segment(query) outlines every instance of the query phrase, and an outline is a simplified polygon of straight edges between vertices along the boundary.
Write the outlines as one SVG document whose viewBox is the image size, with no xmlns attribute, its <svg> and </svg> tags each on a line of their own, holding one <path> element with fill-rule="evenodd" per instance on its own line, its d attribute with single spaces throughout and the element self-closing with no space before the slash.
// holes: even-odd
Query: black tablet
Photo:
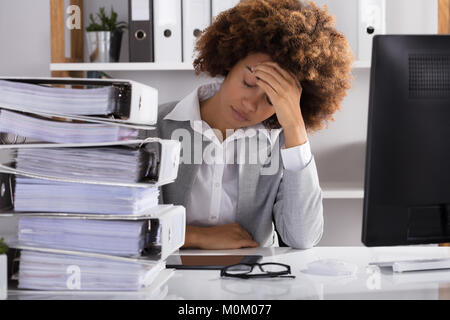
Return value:
<svg viewBox="0 0 450 320">
<path fill-rule="evenodd" d="M 259 262 L 263 257 L 260 255 L 172 255 L 168 257 L 166 263 L 166 267 L 169 268 L 180 269 L 215 270 L 219 270 L 226 266 L 242 263 L 251 264 Z"/>
</svg>

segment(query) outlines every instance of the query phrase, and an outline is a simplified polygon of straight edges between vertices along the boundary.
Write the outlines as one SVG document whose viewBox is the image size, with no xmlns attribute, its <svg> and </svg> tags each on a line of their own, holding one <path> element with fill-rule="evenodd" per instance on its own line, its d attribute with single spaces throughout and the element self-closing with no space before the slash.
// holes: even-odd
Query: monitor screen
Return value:
<svg viewBox="0 0 450 320">
<path fill-rule="evenodd" d="M 362 242 L 367 246 L 385 246 L 450 242 L 450 35 L 380 35 L 374 37 L 371 69 L 367 145 L 366 156 L 364 210 L 363 217 Z"/>
</svg>

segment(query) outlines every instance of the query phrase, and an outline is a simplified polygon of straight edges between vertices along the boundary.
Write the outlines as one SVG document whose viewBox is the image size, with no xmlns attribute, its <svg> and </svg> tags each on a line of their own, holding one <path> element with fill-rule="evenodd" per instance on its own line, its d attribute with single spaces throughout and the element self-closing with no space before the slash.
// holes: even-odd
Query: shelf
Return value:
<svg viewBox="0 0 450 320">
<path fill-rule="evenodd" d="M 194 71 L 192 64 L 188 63 L 124 63 L 121 62 L 117 63 L 50 63 L 50 71 L 176 71 L 187 70 Z M 353 68 L 356 69 L 361 69 L 370 68 L 370 62 L 366 61 L 355 61 Z"/>
<path fill-rule="evenodd" d="M 191 64 L 185 63 L 118 63 L 51 63 L 50 66 L 50 71 L 159 71 L 182 70 L 194 70 Z"/>
<path fill-rule="evenodd" d="M 362 186 L 358 186 L 354 184 L 323 182 L 321 185 L 323 193 L 323 198 L 326 199 L 364 199 L 364 190 Z"/>
<path fill-rule="evenodd" d="M 355 61 L 353 65 L 353 68 L 356 69 L 370 69 L 371 67 L 371 62 L 369 61 Z"/>
</svg>

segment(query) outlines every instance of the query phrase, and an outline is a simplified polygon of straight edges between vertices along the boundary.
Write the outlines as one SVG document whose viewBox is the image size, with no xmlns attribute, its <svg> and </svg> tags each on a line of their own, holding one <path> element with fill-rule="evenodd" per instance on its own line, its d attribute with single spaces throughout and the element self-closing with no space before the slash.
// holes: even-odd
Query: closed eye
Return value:
<svg viewBox="0 0 450 320">
<path fill-rule="evenodd" d="M 256 85 L 252 85 L 248 84 L 245 80 L 243 80 L 243 83 L 246 87 L 250 88 L 254 88 L 258 86 Z M 266 101 L 270 106 L 274 106 L 273 105 L 268 96 L 266 96 Z"/>
<path fill-rule="evenodd" d="M 255 88 L 256 86 L 257 85 L 252 85 L 248 84 L 245 80 L 243 80 L 243 84 L 247 87 L 251 88 Z"/>
</svg>

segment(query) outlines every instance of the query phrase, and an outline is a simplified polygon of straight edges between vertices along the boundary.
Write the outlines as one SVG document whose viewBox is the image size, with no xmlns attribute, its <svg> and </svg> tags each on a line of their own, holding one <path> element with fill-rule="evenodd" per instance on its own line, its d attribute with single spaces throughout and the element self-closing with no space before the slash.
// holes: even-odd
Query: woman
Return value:
<svg viewBox="0 0 450 320">
<path fill-rule="evenodd" d="M 323 229 L 322 198 L 316 167 L 309 145 L 308 133 L 321 129 L 328 120 L 332 120 L 350 86 L 350 73 L 353 57 L 345 37 L 334 28 L 332 17 L 312 3 L 305 4 L 296 0 L 246 0 L 219 15 L 211 26 L 206 29 L 196 45 L 198 55 L 194 62 L 196 74 L 204 72 L 213 77 L 223 76 L 224 80 L 199 87 L 181 101 L 160 106 L 158 129 L 159 136 L 165 139 L 179 139 L 183 141 L 182 161 L 176 182 L 162 188 L 163 202 L 186 206 L 187 220 L 185 247 L 208 249 L 229 249 L 277 245 L 276 231 L 286 245 L 296 248 L 310 248 L 319 242 Z M 261 140 L 268 144 L 257 163 L 249 161 L 236 161 L 242 154 L 251 158 L 254 145 L 260 146 Z"/>
</svg>

